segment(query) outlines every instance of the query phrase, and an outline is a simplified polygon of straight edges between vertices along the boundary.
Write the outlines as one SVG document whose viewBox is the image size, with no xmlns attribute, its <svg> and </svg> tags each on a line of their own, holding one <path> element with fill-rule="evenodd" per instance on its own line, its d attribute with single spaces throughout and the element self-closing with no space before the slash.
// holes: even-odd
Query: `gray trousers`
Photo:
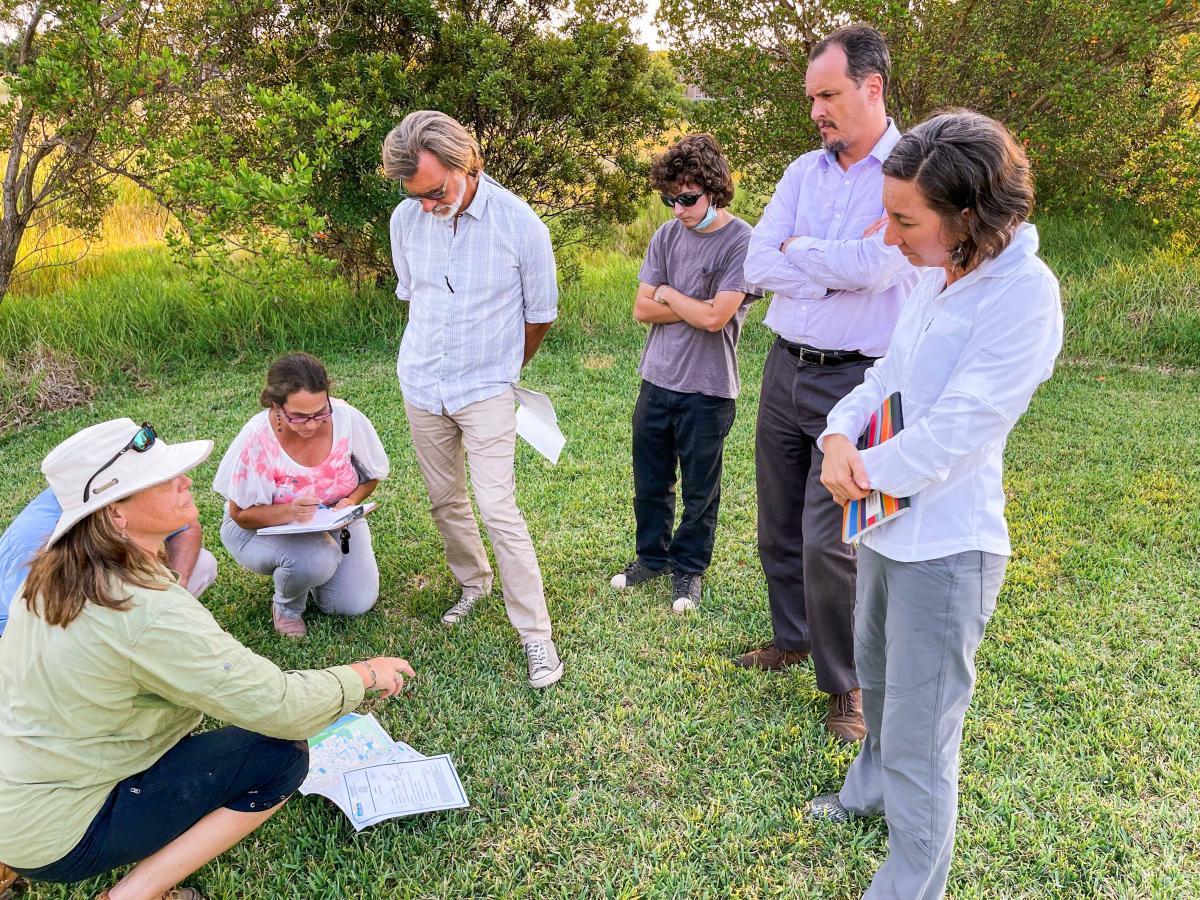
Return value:
<svg viewBox="0 0 1200 900">
<path fill-rule="evenodd" d="M 770 349 L 763 373 L 755 445 L 759 556 L 767 583 L 774 643 L 780 650 L 811 651 L 817 688 L 829 694 L 843 694 L 858 686 L 854 661 L 853 614 L 855 598 L 855 550 L 841 540 L 842 509 L 819 480 L 824 456 L 816 445 L 832 407 L 863 381 L 869 362 L 820 366 L 797 359 L 777 342 Z"/>
<path fill-rule="evenodd" d="M 1003 582 L 1008 557 L 975 551 L 914 563 L 893 561 L 863 546 L 858 553 L 857 600 L 854 621 L 857 670 L 862 689 L 863 713 L 869 733 L 851 767 L 838 797 L 847 810 L 862 816 L 884 814 L 888 826 L 889 856 L 875 875 L 865 898 L 872 900 L 931 900 L 944 896 L 953 847 L 957 810 L 959 755 L 963 724 L 975 681 L 974 658 Z"/>
<path fill-rule="evenodd" d="M 304 612 L 310 590 L 314 595 L 318 607 L 327 614 L 361 615 L 374 606 L 379 594 L 379 573 L 367 522 L 363 518 L 350 525 L 350 552 L 343 555 L 339 542 L 327 532 L 287 535 L 261 535 L 241 527 L 226 513 L 221 528 L 222 544 L 240 565 L 258 574 L 272 576 L 275 585 L 274 602 L 281 615 L 295 619 Z"/>
</svg>

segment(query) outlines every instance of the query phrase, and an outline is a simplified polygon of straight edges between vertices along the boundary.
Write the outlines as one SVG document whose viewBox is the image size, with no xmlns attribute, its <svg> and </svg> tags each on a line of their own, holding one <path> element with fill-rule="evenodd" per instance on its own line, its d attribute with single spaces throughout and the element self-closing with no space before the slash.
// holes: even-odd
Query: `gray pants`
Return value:
<svg viewBox="0 0 1200 900">
<path fill-rule="evenodd" d="M 367 522 L 361 518 L 350 526 L 350 552 L 343 555 L 339 542 L 327 532 L 289 535 L 259 535 L 255 531 L 243 529 L 226 514 L 221 527 L 222 544 L 240 565 L 258 574 L 272 576 L 275 585 L 274 602 L 278 611 L 285 617 L 297 618 L 304 612 L 310 590 L 314 595 L 318 607 L 327 614 L 360 615 L 372 608 L 379 594 L 379 574 Z"/>
<path fill-rule="evenodd" d="M 1003 582 L 1008 557 L 973 551 L 916 563 L 895 562 L 865 547 L 859 547 L 855 620 L 855 654 L 868 736 L 848 772 L 839 798 L 848 811 L 860 815 L 884 814 L 889 832 L 889 856 L 875 874 L 865 899 L 930 900 L 944 896 L 953 847 L 957 809 L 959 754 L 963 723 L 975 681 L 974 658 Z"/>
</svg>

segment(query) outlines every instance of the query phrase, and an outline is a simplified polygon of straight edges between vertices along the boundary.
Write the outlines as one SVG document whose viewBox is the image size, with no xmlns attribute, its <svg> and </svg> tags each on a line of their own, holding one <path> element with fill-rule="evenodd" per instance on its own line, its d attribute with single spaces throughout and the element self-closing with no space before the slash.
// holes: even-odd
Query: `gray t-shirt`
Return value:
<svg viewBox="0 0 1200 900">
<path fill-rule="evenodd" d="M 651 325 L 639 367 L 642 378 L 657 386 L 676 391 L 732 399 L 737 397 L 740 388 L 736 351 L 741 326 L 749 306 L 762 292 L 744 281 L 743 267 L 752 229 L 745 221 L 735 217 L 718 231 L 705 234 L 689 230 L 675 218 L 661 226 L 652 237 L 638 277 L 640 282 L 656 286 L 665 283 L 681 293 L 699 300 L 711 300 L 718 292 L 733 290 L 746 292 L 746 298 L 738 310 L 721 331 L 715 333 L 696 328 L 686 322 Z"/>
</svg>

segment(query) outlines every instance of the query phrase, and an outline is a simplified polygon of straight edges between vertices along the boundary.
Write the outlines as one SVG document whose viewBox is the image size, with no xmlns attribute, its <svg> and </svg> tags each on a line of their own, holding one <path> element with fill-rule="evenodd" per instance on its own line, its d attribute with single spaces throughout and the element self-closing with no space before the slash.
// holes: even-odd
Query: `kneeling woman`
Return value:
<svg viewBox="0 0 1200 900">
<path fill-rule="evenodd" d="M 350 525 L 348 547 L 326 532 L 285 535 L 258 535 L 255 529 L 311 520 L 320 505 L 337 508 L 364 502 L 390 470 L 387 455 L 370 421 L 355 408 L 329 395 L 330 381 L 321 362 L 304 352 L 283 356 L 270 367 L 260 402 L 266 409 L 250 419 L 226 452 L 214 481 L 214 490 L 229 500 L 220 538 L 237 563 L 256 573 L 274 577 L 273 621 L 276 631 L 288 637 L 303 637 L 307 631 L 302 616 L 310 591 L 324 613 L 358 615 L 370 610 L 378 597 L 379 575 L 367 523 L 363 518 Z"/>
<path fill-rule="evenodd" d="M 0 644 L 0 855 L 0 860 L 31 879 L 69 884 L 130 863 L 139 863 L 102 897 L 155 898 L 262 825 L 301 783 L 307 773 L 307 738 L 357 706 L 369 688 L 393 696 L 413 671 L 403 659 L 381 658 L 325 669 L 285 673 L 229 636 L 163 564 L 163 539 L 196 515 L 186 472 L 210 455 L 210 440 L 168 445 L 148 427 L 123 418 L 86 428 L 53 450 L 41 466 L 63 510 L 47 546 L 35 557 Z M 205 713 L 236 725 L 192 735 Z M 189 887 L 167 896 L 196 898 L 199 894 Z"/>
<path fill-rule="evenodd" d="M 859 553 L 854 631 L 855 658 L 869 734 L 839 793 L 814 800 L 814 816 L 841 821 L 849 814 L 884 814 L 888 825 L 889 853 L 865 897 L 928 900 L 943 897 L 951 860 L 957 808 L 959 744 L 975 678 L 974 657 L 999 594 L 1011 548 L 1004 516 L 1003 453 L 1009 432 L 1026 409 L 1036 388 L 1050 376 L 1063 337 L 1058 281 L 1038 257 L 1037 229 L 1026 222 L 1034 203 L 1027 157 L 1002 125 L 977 113 L 959 111 L 935 116 L 904 135 L 883 164 L 886 243 L 897 246 L 914 266 L 928 267 L 906 302 L 885 357 L 868 370 L 864 382 L 835 406 L 818 441 L 824 453 L 821 480 L 839 503 L 864 497 L 868 488 L 911 499 L 910 511 L 864 535 Z M 853 443 L 886 396 L 900 392 L 905 428 L 891 439 L 859 453 Z"/>
</svg>

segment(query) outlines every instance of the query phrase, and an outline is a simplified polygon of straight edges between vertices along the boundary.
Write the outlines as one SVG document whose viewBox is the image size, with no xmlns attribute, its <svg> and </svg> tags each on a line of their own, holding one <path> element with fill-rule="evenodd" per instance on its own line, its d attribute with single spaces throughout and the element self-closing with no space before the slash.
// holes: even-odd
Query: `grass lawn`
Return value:
<svg viewBox="0 0 1200 900">
<path fill-rule="evenodd" d="M 539 552 L 567 676 L 543 694 L 527 689 L 522 658 L 498 597 L 456 631 L 443 628 L 437 617 L 456 596 L 411 451 L 390 350 L 341 351 L 326 358 L 344 397 L 371 416 L 392 456 L 393 475 L 376 493 L 382 507 L 372 519 L 384 586 L 377 609 L 357 621 L 309 615 L 310 638 L 298 645 L 275 636 L 269 621 L 269 580 L 238 570 L 218 544 L 219 498 L 209 490 L 217 458 L 255 407 L 265 357 L 166 375 L 153 392 L 123 388 L 102 393 L 93 408 L 44 416 L 43 424 L 0 438 L 0 520 L 6 521 L 40 489 L 36 464 L 50 447 L 86 423 L 118 415 L 153 421 L 168 438 L 212 437 L 219 449 L 196 476 L 207 541 L 223 568 L 203 601 L 235 636 L 286 667 L 320 666 L 384 653 L 409 657 L 419 674 L 412 698 L 366 704 L 391 733 L 427 753 L 452 752 L 472 802 L 471 808 L 382 824 L 359 834 L 321 797 L 295 798 L 262 830 L 192 879 L 213 897 L 858 897 L 887 852 L 883 822 L 813 826 L 803 814 L 811 796 L 837 787 L 854 752 L 835 743 L 821 728 L 824 704 L 807 667 L 778 676 L 737 670 L 731 656 L 770 637 L 763 578 L 756 558 L 752 439 L 759 379 L 768 339 L 757 309 L 742 345 L 744 391 L 728 446 L 717 550 L 698 615 L 672 616 L 664 582 L 618 597 L 607 580 L 633 553 L 629 432 L 641 332 L 633 326 L 592 322 L 553 330 L 524 382 L 553 396 L 569 441 L 558 467 L 519 446 L 518 495 Z M 979 686 L 965 726 L 958 842 L 949 890 L 957 898 L 1200 897 L 1200 552 L 1195 531 L 1200 521 L 1200 374 L 1066 363 L 1039 394 L 1008 446 L 1009 518 L 1017 555 L 979 656 Z M 101 882 L 71 892 L 38 886 L 33 897 L 91 896 Z"/>
</svg>

